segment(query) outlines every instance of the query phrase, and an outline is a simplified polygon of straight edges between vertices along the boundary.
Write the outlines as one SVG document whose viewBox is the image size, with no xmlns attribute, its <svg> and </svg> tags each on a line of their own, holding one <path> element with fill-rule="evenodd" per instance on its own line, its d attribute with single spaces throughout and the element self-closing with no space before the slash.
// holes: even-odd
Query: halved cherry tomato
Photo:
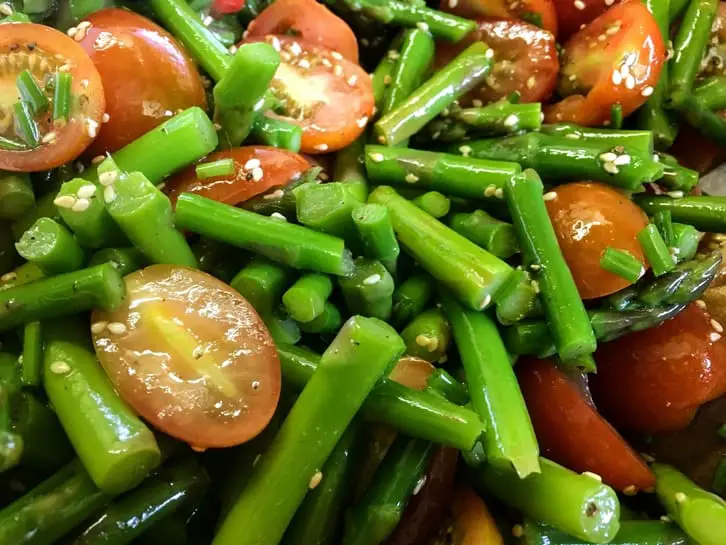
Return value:
<svg viewBox="0 0 726 545">
<path fill-rule="evenodd" d="M 203 272 L 177 266 L 154 265 L 125 277 L 127 297 L 122 307 L 113 312 L 94 311 L 92 331 L 97 355 L 112 383 L 129 405 L 158 429 L 199 449 L 234 446 L 255 437 L 270 421 L 278 402 L 281 383 L 280 363 L 272 340 L 262 321 L 250 304 L 228 285 Z"/>
<path fill-rule="evenodd" d="M 453 521 L 444 528 L 442 539 L 436 543 L 444 543 L 448 545 L 503 545 L 504 541 L 498 529 L 495 521 L 484 501 L 472 490 L 468 488 L 459 488 L 455 492 L 451 508 Z"/>
<path fill-rule="evenodd" d="M 74 160 L 86 149 L 96 136 L 102 121 L 105 110 L 104 91 L 99 73 L 81 47 L 70 37 L 48 26 L 26 23 L 3 24 L 0 33 L 0 58 L 4 72 L 0 78 L 0 137 L 8 140 L 10 144 L 0 143 L 0 169 L 25 172 L 49 170 Z M 16 132 L 14 106 L 18 101 L 16 78 L 21 71 L 28 69 L 51 103 L 48 110 L 34 117 L 39 127 L 40 145 L 34 148 L 27 146 Z M 57 72 L 68 72 L 71 76 L 71 100 L 70 119 L 53 122 L 53 87 Z"/>
<path fill-rule="evenodd" d="M 107 105 L 108 121 L 102 126 L 98 137 L 90 147 L 88 153 L 93 156 L 116 151 L 184 109 L 194 106 L 206 107 L 206 98 L 200 75 L 188 54 L 173 36 L 150 20 L 129 10 L 110 8 L 95 12 L 85 19 L 85 24 L 90 24 L 79 43 L 85 50 L 100 73 L 103 82 Z"/>
<path fill-rule="evenodd" d="M 592 299 L 616 292 L 630 284 L 627 280 L 602 268 L 599 261 L 608 246 L 628 252 L 648 267 L 636 235 L 647 226 L 648 220 L 645 214 L 625 196 L 608 186 L 592 182 L 581 182 L 556 186 L 552 191 L 555 197 L 547 201 L 546 205 L 564 257 L 571 271 L 582 299 Z"/>
<path fill-rule="evenodd" d="M 546 109 L 545 113 L 547 122 L 572 122 L 587 126 L 602 125 L 610 121 L 612 105 L 621 105 L 623 116 L 628 116 L 645 102 L 652 93 L 660 75 L 666 56 L 666 48 L 657 24 L 645 5 L 637 0 L 630 0 L 611 8 L 573 36 L 565 45 L 562 61 L 558 91 L 565 99 Z"/>
<path fill-rule="evenodd" d="M 248 39 L 247 41 L 265 41 L 280 51 L 282 61 L 271 84 L 271 91 L 280 102 L 280 108 L 273 114 L 285 120 L 300 125 L 303 131 L 301 150 L 305 153 L 315 154 L 336 151 L 352 143 L 363 131 L 373 111 L 374 101 L 371 79 L 368 73 L 357 65 L 345 59 L 340 53 L 290 36 L 276 35 Z"/>
<path fill-rule="evenodd" d="M 409 502 L 398 526 L 391 536 L 386 540 L 387 545 L 419 545 L 424 543 L 439 527 L 450 505 L 454 489 L 454 483 L 459 456 L 459 450 L 441 446 L 432 456 L 426 475 L 425 482 L 422 488 Z"/>
<path fill-rule="evenodd" d="M 245 4 L 245 0 L 214 0 L 212 8 L 215 13 L 222 14 L 231 14 L 235 13 L 239 11 L 243 8 Z"/>
<path fill-rule="evenodd" d="M 441 42 L 437 43 L 436 65 L 441 67 L 447 64 L 464 49 L 476 41 L 482 41 L 491 47 L 495 53 L 493 68 L 484 85 L 468 94 L 460 101 L 466 106 L 478 100 L 485 104 L 507 97 L 514 92 L 520 93 L 520 102 L 539 102 L 549 98 L 556 85 L 559 63 L 555 39 L 552 34 L 527 23 L 499 18 L 484 18 L 479 21 L 476 29 L 457 45 Z"/>
<path fill-rule="evenodd" d="M 584 26 L 603 13 L 612 5 L 621 1 L 619 0 L 554 0 L 557 17 L 559 38 L 563 42 L 579 30 Z"/>
<path fill-rule="evenodd" d="M 358 46 L 356 36 L 346 22 L 329 10 L 325 5 L 313 0 L 278 0 L 271 4 L 250 23 L 247 29 L 247 38 L 262 37 L 271 34 L 276 34 L 296 36 L 308 43 L 318 45 L 340 53 L 347 59 L 354 63 L 358 63 Z"/>
<path fill-rule="evenodd" d="M 199 179 L 196 174 L 194 165 L 186 168 L 167 181 L 166 190 L 174 204 L 181 193 L 190 192 L 231 205 L 236 205 L 266 192 L 271 188 L 285 186 L 300 177 L 311 166 L 305 158 L 293 152 L 266 146 L 246 146 L 217 152 L 208 156 L 204 161 L 209 162 L 230 158 L 234 160 L 235 172 L 230 176 L 220 176 L 211 178 Z"/>
<path fill-rule="evenodd" d="M 619 490 L 634 487 L 639 490 L 648 489 L 655 485 L 655 477 L 645 463 L 620 435 L 597 411 L 582 394 L 577 384 L 561 371 L 549 360 L 526 359 L 517 363 L 516 371 L 522 393 L 543 455 L 577 472 L 587 471 L 600 475 L 605 483 Z"/>
<path fill-rule="evenodd" d="M 430 362 L 414 356 L 407 356 L 400 358 L 397 364 L 389 375 L 389 379 L 399 383 L 412 389 L 423 391 L 427 386 L 427 381 L 435 368 Z"/>
<path fill-rule="evenodd" d="M 439 9 L 465 17 L 475 19 L 482 17 L 498 17 L 525 21 L 550 32 L 556 36 L 558 32 L 557 17 L 553 0 L 441 0 Z"/>
<path fill-rule="evenodd" d="M 713 323 L 708 313 L 696 304 L 691 304 L 676 317 L 655 328 L 631 334 L 618 340 L 600 345 L 595 355 L 599 372 L 591 378 L 591 387 L 595 400 L 602 413 L 619 428 L 651 434 L 683 428 L 691 421 L 699 406 L 726 393 L 726 345 L 720 339 L 721 326 Z"/>
</svg>

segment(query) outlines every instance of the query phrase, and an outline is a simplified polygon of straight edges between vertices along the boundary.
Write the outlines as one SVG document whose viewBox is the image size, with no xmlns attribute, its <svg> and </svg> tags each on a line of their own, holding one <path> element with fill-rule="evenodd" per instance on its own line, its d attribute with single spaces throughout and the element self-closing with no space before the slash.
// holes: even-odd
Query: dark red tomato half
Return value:
<svg viewBox="0 0 726 545">
<path fill-rule="evenodd" d="M 630 284 L 627 280 L 602 268 L 599 261 L 608 246 L 626 251 L 641 261 L 645 270 L 647 264 L 636 236 L 649 223 L 646 215 L 629 199 L 609 186 L 593 182 L 581 182 L 556 186 L 552 191 L 553 198 L 545 202 L 558 239 L 559 244 L 582 298 L 589 299 L 600 297 L 619 291 Z"/>
<path fill-rule="evenodd" d="M 465 17 L 475 19 L 482 17 L 497 17 L 525 21 L 550 32 L 556 36 L 558 32 L 557 19 L 554 0 L 441 0 L 439 9 Z"/>
<path fill-rule="evenodd" d="M 555 6 L 557 17 L 559 38 L 561 42 L 565 41 L 571 36 L 604 12 L 613 5 L 620 2 L 620 0 L 553 0 Z"/>
<path fill-rule="evenodd" d="M 95 12 L 84 20 L 89 25 L 80 43 L 101 75 L 106 97 L 108 118 L 101 128 L 98 137 L 87 152 L 93 156 L 114 152 L 157 126 L 180 111 L 196 105 L 206 109 L 206 98 L 200 75 L 188 54 L 173 36 L 147 18 L 126 9 L 109 8 Z"/>
<path fill-rule="evenodd" d="M 2 69 L 0 82 L 0 170 L 29 172 L 49 170 L 75 160 L 91 143 L 99 131 L 105 110 L 104 92 L 100 75 L 84 51 L 74 39 L 48 26 L 25 23 L 11 23 L 0 26 L 0 54 Z M 15 79 L 23 70 L 28 70 L 50 104 L 30 117 L 37 127 L 36 141 L 17 129 L 17 118 L 14 107 L 20 101 Z M 60 71 L 71 75 L 71 94 L 69 104 L 69 118 L 53 119 L 55 77 Z"/>
<path fill-rule="evenodd" d="M 721 338 L 721 326 L 713 321 L 707 312 L 694 303 L 676 317 L 655 328 L 631 334 L 615 341 L 601 344 L 595 355 L 599 372 L 591 377 L 591 389 L 597 405 L 605 416 L 619 428 L 650 434 L 681 429 L 691 421 L 700 405 L 726 393 L 726 347 Z"/>
<path fill-rule="evenodd" d="M 578 32 L 565 44 L 558 88 L 559 95 L 567 97 L 545 110 L 546 122 L 572 122 L 587 126 L 599 126 L 609 122 L 613 105 L 621 105 L 623 116 L 628 116 L 645 102 L 652 93 L 660 75 L 666 56 L 666 48 L 657 24 L 646 7 L 637 0 L 630 0 L 611 8 Z"/>
<path fill-rule="evenodd" d="M 464 49 L 476 41 L 482 41 L 495 51 L 494 65 L 484 84 L 463 97 L 461 103 L 468 106 L 478 100 L 485 104 L 505 98 L 515 92 L 520 93 L 520 102 L 539 102 L 549 98 L 556 85 L 559 63 L 555 39 L 552 33 L 527 23 L 499 18 L 484 18 L 479 21 L 476 29 L 463 40 L 456 44 L 441 42 L 437 43 L 436 58 L 436 66 L 441 67 L 447 64 Z"/>
<path fill-rule="evenodd" d="M 247 146 L 216 152 L 205 158 L 203 162 L 212 162 L 230 158 L 234 161 L 235 171 L 232 175 L 201 179 L 196 176 L 195 165 L 188 167 L 168 180 L 166 184 L 166 191 L 174 204 L 181 193 L 190 192 L 231 205 L 236 205 L 266 192 L 273 187 L 283 187 L 300 177 L 311 166 L 305 158 L 293 152 L 276 148 L 263 146 Z"/>
<path fill-rule="evenodd" d="M 341 53 L 313 44 L 292 36 L 268 35 L 263 37 L 247 38 L 248 42 L 266 41 L 280 52 L 282 61 L 272 81 L 271 90 L 281 104 L 273 114 L 289 122 L 299 125 L 303 132 L 301 148 L 302 153 L 319 154 L 340 150 L 353 142 L 364 130 L 373 112 L 374 100 L 371 78 L 361 67 L 345 59 Z"/>
<path fill-rule="evenodd" d="M 519 382 L 532 422 L 543 455 L 577 472 L 588 471 L 600 476 L 605 483 L 619 490 L 646 490 L 655 485 L 655 478 L 648 466 L 608 422 L 602 417 L 581 392 L 578 385 L 548 360 L 527 359 L 517 362 L 516 371 Z"/>
<path fill-rule="evenodd" d="M 340 53 L 347 59 L 354 63 L 358 63 L 358 46 L 356 36 L 346 22 L 329 10 L 325 5 L 314 0 L 277 0 L 272 3 L 250 23 L 247 29 L 246 38 L 262 37 L 273 34 L 296 36 L 308 43 L 319 45 Z"/>
</svg>

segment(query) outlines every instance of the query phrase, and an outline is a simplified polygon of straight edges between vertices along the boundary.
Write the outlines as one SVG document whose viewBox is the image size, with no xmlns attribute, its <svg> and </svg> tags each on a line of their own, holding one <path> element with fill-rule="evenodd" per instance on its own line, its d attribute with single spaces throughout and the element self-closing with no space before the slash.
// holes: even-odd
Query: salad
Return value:
<svg viewBox="0 0 726 545">
<path fill-rule="evenodd" d="M 0 2 L 0 545 L 582 545 L 726 545 L 726 179 L 726 2 L 700 0 L 251 0 L 17 0 Z"/>
</svg>

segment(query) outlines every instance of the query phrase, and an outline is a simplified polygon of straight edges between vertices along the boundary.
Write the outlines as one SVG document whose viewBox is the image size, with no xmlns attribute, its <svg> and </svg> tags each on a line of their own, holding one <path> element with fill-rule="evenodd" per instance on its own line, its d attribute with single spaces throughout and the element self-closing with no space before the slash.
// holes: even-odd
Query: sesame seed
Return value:
<svg viewBox="0 0 726 545">
<path fill-rule="evenodd" d="M 669 516 L 665 515 L 662 515 L 660 518 L 661 521 L 667 523 L 673 522 L 672 521 L 672 520 Z"/>
<path fill-rule="evenodd" d="M 58 361 L 51 363 L 50 368 L 51 372 L 55 374 L 64 374 L 69 373 L 71 369 L 68 363 L 61 361 Z"/>
<path fill-rule="evenodd" d="M 710 341 L 715 343 L 721 339 L 721 335 L 720 334 L 716 332 L 713 332 L 709 334 L 709 337 Z"/>
<path fill-rule="evenodd" d="M 530 89 L 534 88 L 534 87 L 536 83 L 536 78 L 535 76 L 531 76 L 527 79 L 526 84 L 527 88 Z"/>
<path fill-rule="evenodd" d="M 387 54 L 387 57 L 391 60 L 397 60 L 399 57 L 400 59 L 400 54 L 398 51 L 394 50 L 389 50 Z"/>
<path fill-rule="evenodd" d="M 619 156 L 614 160 L 614 164 L 617 166 L 622 166 L 627 165 L 631 163 L 631 159 L 630 155 L 624 154 Z"/>
<path fill-rule="evenodd" d="M 127 333 L 127 326 L 120 322 L 112 322 L 107 325 L 108 330 L 111 334 L 120 335 Z"/>
<path fill-rule="evenodd" d="M 334 75 L 338 76 L 342 76 L 343 74 L 343 69 L 340 65 L 336 65 L 333 67 L 333 71 Z"/>
<path fill-rule="evenodd" d="M 702 309 L 706 309 L 706 305 L 705 301 L 701 300 L 702 299 L 697 299 L 695 302 L 695 303 L 698 307 Z"/>
<path fill-rule="evenodd" d="M 110 120 L 110 114 L 106 113 L 104 113 L 102 117 L 102 123 L 108 123 Z"/>
<path fill-rule="evenodd" d="M 108 324 L 106 321 L 99 321 L 101 322 L 96 322 L 91 325 L 91 332 L 94 334 L 99 334 L 103 332 L 106 328 Z"/>
<path fill-rule="evenodd" d="M 383 81 L 384 85 L 390 85 L 391 81 L 392 83 L 392 77 L 388 74 L 384 76 Z"/>
<path fill-rule="evenodd" d="M 284 191 L 280 189 L 278 189 L 273 192 L 269 194 L 263 196 L 263 199 L 268 200 L 276 200 L 281 198 L 284 197 Z"/>
<path fill-rule="evenodd" d="M 649 97 L 653 94 L 654 90 L 655 89 L 651 86 L 646 86 L 641 93 L 641 95 L 645 97 Z"/>
<path fill-rule="evenodd" d="M 449 0 L 448 4 L 451 9 L 452 9 L 456 8 L 458 4 L 458 0 Z"/>
<path fill-rule="evenodd" d="M 612 81 L 613 84 L 617 86 L 621 84 L 622 82 L 622 77 L 619 71 L 618 70 L 614 70 L 611 77 Z"/>
<path fill-rule="evenodd" d="M 332 57 L 337 60 L 343 60 L 343 58 L 344 58 L 342 54 L 336 51 L 332 51 L 331 54 Z"/>
<path fill-rule="evenodd" d="M 94 157 L 93 157 L 91 161 L 92 164 L 95 165 L 99 164 L 104 161 L 106 157 L 103 155 L 99 155 Z"/>
<path fill-rule="evenodd" d="M 111 170 L 103 173 L 99 175 L 99 183 L 103 186 L 109 186 L 114 184 L 118 177 L 119 172 L 115 170 Z"/>
<path fill-rule="evenodd" d="M 518 124 L 519 120 L 518 116 L 514 114 L 510 114 L 504 121 L 504 125 L 507 127 L 513 127 Z"/>
<path fill-rule="evenodd" d="M 591 478 L 599 482 L 602 482 L 602 477 L 599 475 L 595 473 L 588 471 L 586 471 L 581 474 L 584 476 L 586 476 Z"/>
<path fill-rule="evenodd" d="M 674 497 L 675 497 L 675 501 L 678 503 L 682 503 L 686 501 L 687 497 L 685 493 L 681 492 L 677 492 Z"/>
<path fill-rule="evenodd" d="M 74 38 L 78 31 L 78 28 L 74 27 L 70 27 L 66 32 L 68 36 Z"/>
<path fill-rule="evenodd" d="M 96 190 L 96 186 L 92 184 L 88 184 L 80 187 L 77 192 L 78 197 L 82 199 L 89 199 L 95 195 Z"/>
<path fill-rule="evenodd" d="M 578 133 L 568 133 L 564 135 L 565 138 L 570 139 L 577 140 L 581 138 L 581 135 Z"/>
<path fill-rule="evenodd" d="M 327 151 L 329 146 L 326 144 L 324 143 L 313 146 L 315 147 L 313 148 L 318 151 Z"/>
<path fill-rule="evenodd" d="M 599 159 L 602 161 L 607 162 L 613 162 L 617 159 L 618 155 L 612 152 L 607 152 L 599 155 Z"/>
<path fill-rule="evenodd" d="M 290 52 L 295 56 L 299 56 L 302 52 L 302 49 L 300 45 L 296 42 L 292 42 L 292 43 L 289 47 Z"/>
<path fill-rule="evenodd" d="M 58 197 L 54 200 L 54 204 L 59 208 L 70 209 L 75 205 L 76 200 L 73 196 L 67 195 L 63 195 Z"/>
<path fill-rule="evenodd" d="M 359 128 L 363 128 L 367 125 L 368 121 L 369 118 L 366 116 L 364 116 L 357 120 L 356 124 L 357 124 Z"/>
<path fill-rule="evenodd" d="M 353 87 L 357 83 L 357 79 L 358 79 L 357 75 L 352 75 L 348 78 L 347 82 L 349 86 Z"/>
<path fill-rule="evenodd" d="M 116 198 L 116 195 L 114 187 L 112 185 L 108 185 L 110 186 L 105 187 L 103 194 L 104 200 L 104 202 L 109 203 L 113 202 Z"/>
<path fill-rule="evenodd" d="M 57 138 L 57 133 L 53 131 L 47 133 L 42 137 L 41 142 L 45 144 L 50 144 L 55 142 Z"/>
<path fill-rule="evenodd" d="M 382 278 L 380 274 L 373 274 L 363 280 L 363 284 L 368 285 L 373 285 L 381 281 Z"/>
<path fill-rule="evenodd" d="M 485 57 L 489 59 L 493 58 L 495 54 L 493 49 L 487 49 L 487 50 L 485 53 Z"/>
<path fill-rule="evenodd" d="M 711 325 L 715 331 L 719 333 L 723 333 L 724 329 L 722 325 L 717 320 L 713 319 L 710 320 Z"/>
<path fill-rule="evenodd" d="M 625 80 L 625 85 L 627 89 L 631 90 L 635 88 L 636 83 L 635 78 L 631 75 L 629 75 Z"/>
<path fill-rule="evenodd" d="M 656 461 L 655 457 L 654 457 L 647 453 L 643 452 L 641 452 L 640 455 L 647 463 L 652 463 Z"/>
<path fill-rule="evenodd" d="M 543 195 L 543 199 L 546 201 L 551 201 L 556 199 L 557 197 L 557 193 L 555 192 L 548 192 Z"/>
<path fill-rule="evenodd" d="M 627 495 L 628 496 L 633 496 L 637 494 L 638 490 L 636 486 L 634 485 L 627 485 L 623 490 L 623 494 Z"/>
<path fill-rule="evenodd" d="M 603 164 L 603 168 L 607 173 L 611 174 L 615 174 L 619 173 L 619 170 L 616 165 L 612 162 L 606 162 Z"/>
<path fill-rule="evenodd" d="M 302 58 L 297 64 L 298 67 L 305 69 L 307 69 L 311 68 L 311 66 L 310 62 L 306 59 Z"/>
<path fill-rule="evenodd" d="M 405 177 L 405 181 L 408 183 L 415 183 L 419 181 L 419 177 L 413 173 L 408 173 Z"/>
<path fill-rule="evenodd" d="M 413 491 L 413 495 L 415 496 L 419 494 L 423 488 L 427 481 L 427 475 L 423 474 L 419 479 Z"/>
<path fill-rule="evenodd" d="M 465 156 L 467 156 L 472 152 L 472 148 L 470 146 L 466 145 L 463 145 L 458 148 L 460 153 Z"/>
<path fill-rule="evenodd" d="M 86 119 L 87 129 L 87 133 L 90 138 L 94 138 L 97 136 L 98 132 L 98 128 L 99 124 L 95 120 L 88 118 Z"/>
<path fill-rule="evenodd" d="M 270 216 L 270 218 L 274 218 L 274 219 L 283 221 L 287 221 L 287 218 L 282 214 L 278 212 L 273 212 Z"/>
<path fill-rule="evenodd" d="M 256 380 L 254 381 L 252 381 L 251 386 L 253 390 L 258 390 L 260 387 L 260 382 Z"/>
<path fill-rule="evenodd" d="M 253 181 L 258 182 L 263 179 L 264 173 L 264 172 L 262 168 L 258 167 L 252 170 L 252 177 Z"/>
<path fill-rule="evenodd" d="M 494 197 L 496 193 L 497 188 L 494 184 L 490 184 L 485 188 L 484 192 L 484 196 L 487 197 Z"/>
<path fill-rule="evenodd" d="M 323 473 L 319 471 L 317 471 L 312 477 L 310 480 L 309 485 L 309 489 L 315 489 L 321 482 L 323 478 Z"/>
<path fill-rule="evenodd" d="M 538 271 L 541 269 L 541 265 L 535 263 L 530 265 L 530 269 L 533 271 Z"/>
<path fill-rule="evenodd" d="M 483 101 L 478 99 L 473 99 L 472 102 L 472 106 L 473 106 L 478 108 L 483 106 Z"/>
<path fill-rule="evenodd" d="M 8 272 L 0 277 L 0 281 L 5 282 L 9 282 L 13 281 L 17 279 L 17 273 L 13 272 Z"/>
<path fill-rule="evenodd" d="M 574 7 L 579 10 L 584 10 L 586 6 L 583 0 L 575 0 L 574 3 Z"/>
<path fill-rule="evenodd" d="M 503 199 L 504 197 L 503 189 L 501 188 L 497 188 L 494 193 L 495 197 L 499 199 Z"/>
<path fill-rule="evenodd" d="M 429 31 L 429 25 L 426 23 L 422 21 L 419 21 L 416 25 L 418 29 L 422 31 L 427 32 Z"/>
<path fill-rule="evenodd" d="M 676 199 L 681 198 L 684 196 L 684 192 L 679 190 L 675 191 L 671 191 L 666 193 L 669 197 Z"/>
<path fill-rule="evenodd" d="M 524 534 L 524 529 L 522 525 L 520 524 L 514 524 L 512 528 L 512 534 L 514 537 L 521 538 Z"/>
<path fill-rule="evenodd" d="M 480 309 L 484 309 L 488 307 L 491 303 L 492 299 L 491 295 L 487 294 L 482 301 L 480 305 Z"/>
<path fill-rule="evenodd" d="M 377 162 L 382 162 L 384 159 L 384 155 L 381 153 L 371 153 L 370 152 L 369 157 L 373 162 L 379 163 Z"/>
<path fill-rule="evenodd" d="M 274 36 L 272 36 L 271 40 L 271 44 L 274 49 L 279 52 L 281 49 L 281 44 L 278 38 Z"/>
<path fill-rule="evenodd" d="M 261 166 L 261 162 L 260 160 L 256 158 L 252 158 L 247 161 L 244 166 L 244 170 L 252 170 Z"/>
<path fill-rule="evenodd" d="M 83 212 L 87 210 L 90 206 L 90 201 L 85 198 L 79 198 L 74 204 L 71 209 L 74 212 Z"/>
</svg>

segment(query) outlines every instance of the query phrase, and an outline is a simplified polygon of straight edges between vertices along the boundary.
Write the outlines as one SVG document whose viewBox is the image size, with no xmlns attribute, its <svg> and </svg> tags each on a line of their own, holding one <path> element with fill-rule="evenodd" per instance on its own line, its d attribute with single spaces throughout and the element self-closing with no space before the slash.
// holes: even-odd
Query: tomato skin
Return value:
<svg viewBox="0 0 726 545">
<path fill-rule="evenodd" d="M 622 113 L 625 118 L 646 102 L 658 80 L 666 57 L 666 48 L 657 24 L 646 7 L 638 1 L 630 0 L 611 8 L 578 32 L 565 44 L 560 75 L 559 92 L 565 99 L 545 109 L 545 119 L 548 123 L 571 122 L 587 126 L 600 126 L 610 121 L 612 105 L 619 104 L 622 108 Z"/>
<path fill-rule="evenodd" d="M 303 129 L 301 152 L 313 155 L 332 152 L 344 148 L 360 136 L 373 113 L 375 102 L 370 75 L 357 65 L 347 60 L 338 52 L 290 36 L 278 35 L 267 35 L 263 37 L 248 38 L 246 42 L 265 41 L 280 51 L 282 61 L 271 84 L 271 90 L 285 105 L 285 115 L 268 112 L 268 114 L 298 125 Z"/>
<path fill-rule="evenodd" d="M 201 78 L 191 58 L 173 36 L 147 18 L 125 9 L 107 8 L 93 13 L 85 19 L 91 26 L 80 43 L 100 73 L 103 80 L 109 119 L 102 127 L 98 137 L 88 151 L 90 157 L 117 150 L 154 128 L 183 109 L 196 106 L 206 109 L 206 97 Z"/>
<path fill-rule="evenodd" d="M 555 38 L 551 33 L 524 22 L 492 17 L 478 19 L 477 28 L 458 44 L 442 42 L 437 43 L 436 56 L 436 66 L 440 68 L 447 64 L 467 47 L 477 41 L 482 41 L 491 47 L 495 52 L 493 69 L 485 84 L 469 93 L 460 100 L 461 104 L 467 106 L 478 99 L 485 104 L 506 98 L 514 92 L 518 92 L 522 103 L 543 101 L 548 99 L 556 86 L 559 64 Z"/>
<path fill-rule="evenodd" d="M 475 19 L 482 17 L 497 17 L 532 22 L 533 16 L 539 17 L 542 23 L 541 28 L 548 31 L 557 37 L 558 31 L 558 24 L 554 0 L 523 0 L 519 1 L 503 0 L 441 0 L 439 8 L 444 11 L 468 18 Z"/>
<path fill-rule="evenodd" d="M 723 341 L 710 339 L 715 332 L 709 314 L 694 303 L 674 318 L 655 328 L 631 334 L 620 339 L 599 346 L 595 356 L 599 372 L 591 378 L 591 390 L 601 412 L 619 428 L 651 434 L 682 429 L 691 421 L 699 406 L 726 393 L 726 346 Z"/>
<path fill-rule="evenodd" d="M 572 35 L 581 29 L 582 25 L 586 25 L 606 11 L 612 4 L 621 2 L 618 0 L 582 0 L 578 6 L 585 6 L 581 9 L 577 8 L 573 0 L 553 0 L 554 2 L 557 15 L 559 37 L 562 42 L 567 39 Z"/>
<path fill-rule="evenodd" d="M 352 62 L 358 63 L 359 55 L 356 36 L 346 22 L 332 12 L 324 5 L 314 0 L 277 0 L 266 8 L 248 25 L 246 38 L 263 37 L 269 34 L 288 34 L 292 29 L 300 39 L 309 43 L 319 45 L 338 52 Z"/>
<path fill-rule="evenodd" d="M 539 444 L 545 456 L 577 472 L 589 471 L 601 476 L 605 483 L 619 490 L 633 486 L 642 491 L 655 485 L 655 476 L 644 462 L 610 424 L 605 421 L 583 395 L 577 385 L 549 360 L 526 359 L 518 362 L 515 369 Z"/>
<path fill-rule="evenodd" d="M 190 192 L 231 205 L 236 205 L 266 192 L 273 187 L 283 187 L 303 174 L 311 166 L 305 158 L 293 152 L 266 146 L 246 146 L 215 152 L 205 158 L 203 162 L 212 162 L 229 158 L 234 159 L 235 173 L 230 176 L 224 176 L 202 179 L 197 178 L 194 165 L 187 167 L 167 181 L 166 190 L 174 204 L 181 193 Z M 244 168 L 251 159 L 259 160 L 263 176 L 256 182 L 252 176 L 252 172 Z"/>
<path fill-rule="evenodd" d="M 50 57 L 61 55 L 65 60 L 51 59 L 56 64 L 55 68 L 64 63 L 70 66 L 69 72 L 72 76 L 71 93 L 76 99 L 72 113 L 72 119 L 63 127 L 56 130 L 57 136 L 55 141 L 27 151 L 14 151 L 0 150 L 0 169 L 18 172 L 34 172 L 48 170 L 61 166 L 76 159 L 90 145 L 94 138 L 93 131 L 89 131 L 89 123 L 96 127 L 100 127 L 106 108 L 103 85 L 99 73 L 81 47 L 72 39 L 63 33 L 44 25 L 25 23 L 3 24 L 0 34 L 0 51 L 4 51 L 11 47 L 19 46 L 16 57 L 21 54 L 28 58 L 30 51 L 23 51 L 25 44 L 33 44 L 33 51 L 37 56 L 42 50 Z M 78 112 L 78 97 L 86 97 L 82 112 Z M 18 99 L 13 89 L 13 100 Z"/>
<path fill-rule="evenodd" d="M 607 271 L 600 266 L 601 256 L 608 246 L 627 251 L 647 267 L 646 261 L 636 237 L 639 232 L 648 225 L 647 216 L 629 199 L 607 185 L 591 182 L 579 182 L 558 186 L 552 189 L 556 197 L 545 202 L 564 257 L 571 271 L 582 299 L 592 299 L 613 293 L 631 284 L 627 280 Z"/>
</svg>

